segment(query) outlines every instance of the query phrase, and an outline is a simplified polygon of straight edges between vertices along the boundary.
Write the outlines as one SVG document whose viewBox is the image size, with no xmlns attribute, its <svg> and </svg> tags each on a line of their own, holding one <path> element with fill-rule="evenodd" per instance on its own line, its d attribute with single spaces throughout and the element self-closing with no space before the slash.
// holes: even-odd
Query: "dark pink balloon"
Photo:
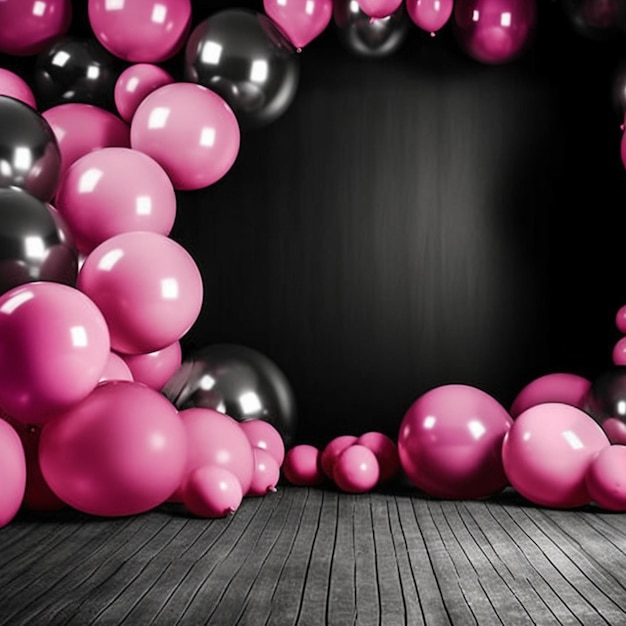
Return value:
<svg viewBox="0 0 626 626">
<path fill-rule="evenodd" d="M 452 0 L 406 0 L 406 7 L 407 13 L 411 20 L 421 29 L 429 33 L 435 33 L 445 26 L 448 22 L 452 14 L 454 4 Z"/>
<path fill-rule="evenodd" d="M 245 420 L 240 422 L 240 426 L 248 438 L 253 448 L 259 448 L 264 450 L 273 456 L 279 467 L 282 465 L 285 455 L 285 445 L 279 430 L 267 421 L 260 419 L 253 419 L 251 420 Z"/>
<path fill-rule="evenodd" d="M 356 443 L 344 449 L 336 459 L 333 469 L 333 479 L 337 487 L 342 491 L 350 493 L 364 493 L 374 488 L 378 482 L 380 474 L 380 468 L 376 455 L 366 446 Z"/>
<path fill-rule="evenodd" d="M 100 378 L 98 382 L 103 382 L 109 380 L 125 380 L 130 381 L 134 380 L 131 370 L 121 356 L 113 352 L 110 351 L 107 362 Z"/>
<path fill-rule="evenodd" d="M 254 470 L 251 484 L 246 496 L 262 496 L 268 493 L 276 491 L 276 486 L 280 477 L 280 469 L 276 460 L 270 453 L 263 449 L 253 447 L 254 463 Z"/>
<path fill-rule="evenodd" d="M 37 111 L 37 104 L 33 93 L 27 82 L 20 76 L 14 72 L 0 67 L 0 95 L 12 97 L 25 103 Z"/>
<path fill-rule="evenodd" d="M 612 352 L 612 361 L 614 365 L 618 366 L 622 366 L 626 365 L 626 337 L 621 337 L 614 345 Z"/>
<path fill-rule="evenodd" d="M 320 462 L 322 470 L 327 477 L 332 480 L 334 465 L 337 458 L 346 448 L 357 442 L 357 436 L 353 435 L 339 435 L 330 440 L 321 451 Z"/>
<path fill-rule="evenodd" d="M 622 305 L 616 313 L 615 318 L 615 326 L 619 332 L 626 335 L 626 305 Z"/>
<path fill-rule="evenodd" d="M 291 484 L 301 486 L 317 486 L 324 482 L 326 477 L 321 467 L 321 451 L 316 447 L 309 444 L 297 444 L 287 450 L 282 468 L 284 478 Z"/>
<path fill-rule="evenodd" d="M 333 7 L 333 0 L 310 0 L 306 2 L 299 0 L 264 0 L 263 7 L 265 12 L 281 29 L 297 49 L 301 49 L 322 34 L 329 24 L 332 17 Z"/>
<path fill-rule="evenodd" d="M 614 511 L 626 512 L 626 445 L 615 444 L 604 448 L 591 460 L 586 473 L 586 485 L 591 501 L 604 509 Z"/>
<path fill-rule="evenodd" d="M 231 471 L 222 466 L 216 465 L 205 465 L 192 470 L 187 476 L 182 486 L 181 493 L 182 502 L 187 510 L 194 515 L 201 518 L 220 518 L 234 513 L 239 507 L 243 498 L 242 486 L 236 475 Z"/>
<path fill-rule="evenodd" d="M 361 435 L 355 443 L 366 446 L 375 454 L 378 462 L 380 471 L 379 482 L 381 483 L 389 481 L 397 475 L 400 469 L 400 462 L 396 443 L 387 435 L 381 432 L 375 431 L 371 431 Z"/>
<path fill-rule="evenodd" d="M 397 445 L 401 464 L 408 478 L 414 485 L 428 494 L 439 498 L 462 499 L 472 499 L 488 497 L 502 490 L 508 483 L 502 464 L 501 453 L 502 440 L 514 421 L 504 407 L 489 394 L 473 386 L 458 384 L 450 384 L 433 388 L 422 395 L 410 406 L 401 423 Z"/>
<path fill-rule="evenodd" d="M 26 486 L 26 460 L 24 448 L 17 432 L 10 423 L 0 418 L 0 527 L 4 527 L 14 519 L 21 506 Z"/>
<path fill-rule="evenodd" d="M 142 354 L 124 354 L 120 355 L 132 374 L 134 380 L 141 382 L 157 390 L 161 390 L 180 366 L 182 361 L 182 353 L 180 341 L 175 342 L 159 350 L 153 352 Z"/>
</svg>

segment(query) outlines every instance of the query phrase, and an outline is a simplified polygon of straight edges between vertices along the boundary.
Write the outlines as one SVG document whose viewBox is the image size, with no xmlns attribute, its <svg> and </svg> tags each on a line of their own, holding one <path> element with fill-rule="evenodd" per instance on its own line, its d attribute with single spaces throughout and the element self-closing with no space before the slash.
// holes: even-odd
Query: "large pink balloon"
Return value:
<svg viewBox="0 0 626 626">
<path fill-rule="evenodd" d="M 536 0 L 455 0 L 453 18 L 457 40 L 466 53 L 475 60 L 487 64 L 500 64 L 509 62 L 519 57 L 528 47 L 534 35 L 537 19 Z"/>
<path fill-rule="evenodd" d="M 615 444 L 604 448 L 592 459 L 587 470 L 585 478 L 590 500 L 602 508 L 613 511 L 626 511 L 626 445 Z"/>
<path fill-rule="evenodd" d="M 536 504 L 556 508 L 571 508 L 586 505 L 590 498 L 585 482 L 586 473 L 591 461 L 598 452 L 611 444 L 599 424 L 582 410 L 569 404 L 549 402 L 532 406 L 517 417 L 505 438 L 502 447 L 502 457 L 506 473 L 512 486 L 524 497 Z"/>
<path fill-rule="evenodd" d="M 180 244 L 165 235 L 149 232 L 138 231 L 120 234 L 110 238 L 99 245 L 87 256 L 78 273 L 77 287 L 95 302 L 106 319 L 111 337 L 111 345 L 114 351 L 127 354 L 142 354 L 160 350 L 181 339 L 196 320 L 202 306 L 203 294 L 202 276 L 193 258 Z"/>
<path fill-rule="evenodd" d="M 122 516 L 142 513 L 164 503 L 180 483 L 185 468 L 187 447 L 185 431 L 175 407 L 161 394 L 140 383 L 128 381 L 108 381 L 99 384 L 87 398 L 67 412 L 46 423 L 42 429 L 39 453 L 42 473 L 52 491 L 67 504 L 86 513 L 103 516 Z"/>
<path fill-rule="evenodd" d="M 24 448 L 18 434 L 11 424 L 0 418 L 0 527 L 6 526 L 15 516 L 19 510 L 25 493 L 26 483 L 26 461 Z"/>
<path fill-rule="evenodd" d="M 180 341 L 175 342 L 159 350 L 143 354 L 122 354 L 121 357 L 128 367 L 134 379 L 160 391 L 179 368 L 182 362 L 182 351 Z"/>
<path fill-rule="evenodd" d="M 162 62 L 172 57 L 182 46 L 190 28 L 192 8 L 190 0 L 128 0 L 113 2 L 109 0 L 88 0 L 88 16 L 91 27 L 97 39 L 112 54 L 128 62 Z"/>
<path fill-rule="evenodd" d="M 56 208 L 64 217 L 72 233 L 79 252 L 86 255 L 99 244 L 115 235 L 131 231 L 147 231 L 169 235 L 176 217 L 176 198 L 174 189 L 167 174 L 156 161 L 144 153 L 126 147 L 107 147 L 83 155 L 67 169 L 58 184 L 55 200 Z"/>
<path fill-rule="evenodd" d="M 86 397 L 97 384 L 106 364 L 110 350 L 110 336 L 104 317 L 91 299 L 73 287 L 53 282 L 35 282 L 14 288 L 0 296 L 0 407 L 15 419 L 27 423 L 44 423 L 56 412 L 63 411 Z"/>
<path fill-rule="evenodd" d="M 435 33 L 445 26 L 448 22 L 452 14 L 454 4 L 453 0 L 406 0 L 406 5 L 407 13 L 411 20 L 421 29 L 429 33 Z"/>
<path fill-rule="evenodd" d="M 66 34 L 70 27 L 73 13 L 71 0 L 1 0 L 0 5 L 0 52 L 17 56 L 27 56 L 34 55 L 45 50 L 52 42 Z"/>
<path fill-rule="evenodd" d="M 333 7 L 332 0 L 273 0 L 264 0 L 263 4 L 265 13 L 278 25 L 297 49 L 301 49 L 320 35 L 328 26 L 332 17 Z"/>
<path fill-rule="evenodd" d="M 132 65 L 121 72 L 115 84 L 114 91 L 114 98 L 117 110 L 122 119 L 130 123 L 137 108 L 145 97 L 161 86 L 175 82 L 171 74 L 158 65 L 147 63 L 138 63 Z"/>
<path fill-rule="evenodd" d="M 139 104 L 132 119 L 130 132 L 131 146 L 153 157 L 166 170 L 176 189 L 191 190 L 206 187 L 218 181 L 231 169 L 239 152 L 240 144 L 240 128 L 234 112 L 222 97 L 202 85 L 178 82 L 160 87 L 151 93 Z"/>
<path fill-rule="evenodd" d="M 27 104 L 37 111 L 37 104 L 33 93 L 27 82 L 20 76 L 14 72 L 0 67 L 0 95 L 10 96 Z"/>
<path fill-rule="evenodd" d="M 397 445 L 401 465 L 410 481 L 421 490 L 434 497 L 457 499 L 471 499 L 488 497 L 502 490 L 508 484 L 501 458 L 502 440 L 513 422 L 508 412 L 495 398 L 478 388 L 460 384 L 449 384 L 433 388 L 422 395 L 410 406 L 401 423 Z"/>
</svg>

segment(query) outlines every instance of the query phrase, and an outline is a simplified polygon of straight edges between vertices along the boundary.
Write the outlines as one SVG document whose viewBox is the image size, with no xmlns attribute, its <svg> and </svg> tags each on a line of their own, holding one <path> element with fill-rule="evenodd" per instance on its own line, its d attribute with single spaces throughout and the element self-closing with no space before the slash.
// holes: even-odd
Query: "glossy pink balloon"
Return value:
<svg viewBox="0 0 626 626">
<path fill-rule="evenodd" d="M 396 443 L 387 435 L 381 432 L 371 431 L 361 435 L 355 443 L 366 446 L 374 453 L 377 459 L 380 471 L 379 482 L 381 483 L 389 481 L 397 475 L 400 469 L 400 462 Z"/>
<path fill-rule="evenodd" d="M 376 19 L 386 18 L 395 12 L 402 4 L 404 0 L 358 0 L 358 5 L 365 14 L 370 17 Z"/>
<path fill-rule="evenodd" d="M 406 0 L 406 7 L 407 13 L 413 23 L 423 30 L 429 33 L 435 33 L 445 26 L 450 19 L 453 10 L 454 4 L 453 0 Z"/>
<path fill-rule="evenodd" d="M 326 477 L 321 467 L 321 451 L 316 447 L 309 444 L 298 444 L 288 449 L 281 469 L 286 480 L 292 484 L 300 486 L 314 486 L 322 484 L 325 481 Z"/>
<path fill-rule="evenodd" d="M 279 467 L 282 465 L 285 455 L 285 447 L 283 439 L 279 431 L 273 425 L 266 421 L 261 419 L 253 419 L 240 422 L 240 426 L 248 438 L 253 448 L 259 448 L 264 450 L 273 456 Z"/>
<path fill-rule="evenodd" d="M 107 361 L 110 350 L 110 337 L 104 317 L 90 298 L 73 287 L 53 282 L 34 282 L 13 289 L 0 296 L 0 407 L 15 419 L 27 423 L 44 423 L 55 413 L 67 409 L 87 396 L 98 383 Z"/>
<path fill-rule="evenodd" d="M 544 403 L 529 408 L 517 417 L 503 442 L 502 455 L 505 471 L 512 486 L 524 497 L 536 504 L 556 508 L 572 508 L 588 504 L 590 497 L 586 487 L 586 472 L 593 457 L 610 443 L 602 428 L 584 411 L 571 405 L 562 403 Z"/>
<path fill-rule="evenodd" d="M 357 442 L 357 436 L 353 435 L 339 435 L 330 440 L 321 451 L 320 462 L 322 470 L 327 477 L 332 480 L 334 465 L 338 456 L 348 447 Z"/>
<path fill-rule="evenodd" d="M 270 453 L 263 449 L 253 447 L 254 463 L 254 470 L 251 485 L 246 495 L 251 496 L 262 496 L 268 493 L 276 491 L 276 486 L 280 478 L 280 469 L 276 460 Z"/>
<path fill-rule="evenodd" d="M 180 483 L 185 469 L 187 446 L 185 431 L 175 407 L 161 394 L 139 383 L 128 381 L 108 381 L 99 384 L 87 398 L 71 409 L 46 423 L 41 432 L 39 455 L 42 473 L 49 486 L 58 497 L 72 507 L 89 514 L 104 516 L 125 516 L 145 512 L 165 502 Z"/>
<path fill-rule="evenodd" d="M 23 78 L 14 72 L 0 67 L 0 95 L 12 97 L 25 103 L 37 111 L 37 104 L 33 93 L 30 87 Z"/>
<path fill-rule="evenodd" d="M 622 305 L 618 310 L 615 316 L 615 325 L 618 331 L 622 333 L 622 334 L 626 334 L 626 305 Z"/>
<path fill-rule="evenodd" d="M 111 337 L 111 345 L 114 351 L 127 354 L 142 354 L 160 350 L 181 339 L 195 321 L 201 309 L 203 296 L 203 287 L 201 274 L 191 255 L 178 243 L 165 235 L 149 232 L 136 231 L 121 234 L 110 238 L 99 245 L 87 256 L 78 273 L 77 287 L 94 301 L 106 319 Z"/>
<path fill-rule="evenodd" d="M 308 0 L 304 2 L 300 0 L 264 0 L 263 5 L 265 13 L 277 24 L 296 48 L 301 49 L 319 36 L 328 26 L 332 17 L 333 7 L 333 0 Z"/>
<path fill-rule="evenodd" d="M 131 372 L 134 380 L 141 382 L 157 390 L 161 390 L 180 366 L 182 361 L 182 351 L 180 341 L 175 342 L 159 350 L 143 354 L 122 354 L 121 357 Z"/>
<path fill-rule="evenodd" d="M 144 153 L 126 147 L 107 147 L 85 154 L 74 162 L 65 172 L 58 184 L 55 202 L 57 210 L 63 215 L 72 233 L 79 252 L 86 255 L 99 244 L 115 235 L 132 231 L 147 231 L 169 235 L 175 221 L 177 206 L 175 192 L 168 175 L 156 161 Z"/>
<path fill-rule="evenodd" d="M 115 84 L 114 91 L 114 99 L 118 113 L 126 122 L 130 123 L 137 108 L 145 97 L 161 86 L 175 82 L 171 74 L 160 66 L 148 63 L 138 63 L 132 65 L 121 72 Z"/>
<path fill-rule="evenodd" d="M 67 33 L 71 24 L 73 14 L 71 0 L 1 0 L 0 5 L 0 52 L 17 56 L 27 56 L 34 55 L 45 50 L 54 41 Z"/>
<path fill-rule="evenodd" d="M 572 373 L 558 372 L 544 375 L 532 380 L 520 390 L 511 405 L 510 414 L 514 418 L 531 406 L 548 402 L 560 402 L 582 408 L 587 393 L 591 385 L 591 381 L 585 377 Z"/>
<path fill-rule="evenodd" d="M 130 147 L 130 128 L 128 124 L 116 115 L 100 107 L 83 103 L 65 103 L 50 108 L 42 112 L 42 116 L 48 121 L 55 135 L 61 154 L 61 178 L 69 166 L 79 158 L 87 153 L 107 147 Z"/>
<path fill-rule="evenodd" d="M 472 499 L 488 497 L 502 490 L 508 484 L 501 458 L 502 441 L 512 424 L 512 419 L 504 407 L 489 394 L 473 386 L 458 384 L 450 384 L 433 388 L 422 395 L 410 406 L 401 423 L 397 445 L 401 465 L 410 481 L 421 490 L 434 497 L 454 499 Z"/>
<path fill-rule="evenodd" d="M 379 464 L 375 454 L 366 446 L 359 444 L 353 444 L 341 452 L 334 463 L 333 472 L 333 478 L 335 483 L 340 490 L 350 493 L 363 493 L 374 488 L 378 482 L 380 474 Z"/>
<path fill-rule="evenodd" d="M 169 59 L 180 50 L 189 31 L 192 9 L 190 0 L 127 0 L 115 2 L 108 0 L 88 0 L 88 18 L 94 34 L 101 44 L 114 55 L 128 62 L 146 62 L 157 63 Z"/>
<path fill-rule="evenodd" d="M 626 511 L 626 445 L 615 444 L 604 448 L 591 460 L 586 473 L 586 485 L 590 500 L 602 508 L 613 511 Z"/>
<path fill-rule="evenodd" d="M 20 437 L 11 424 L 0 418 L 0 527 L 4 527 L 14 519 L 21 506 L 25 492 L 26 484 L 26 461 L 25 452 Z"/>
<path fill-rule="evenodd" d="M 130 369 L 122 357 L 113 352 L 110 352 L 107 362 L 100 378 L 98 382 L 103 382 L 109 380 L 122 380 L 133 381 L 134 379 Z"/>
<path fill-rule="evenodd" d="M 614 345 L 612 352 L 612 361 L 614 365 L 618 366 L 622 366 L 626 365 L 626 337 L 621 337 Z"/>
<path fill-rule="evenodd" d="M 175 188 L 182 190 L 193 190 L 208 186 L 218 181 L 230 170 L 238 155 L 240 146 L 240 128 L 234 113 L 224 99 L 215 92 L 201 85 L 189 83 L 173 83 L 159 88 L 151 93 L 139 104 L 131 123 L 131 147 L 152 156 L 167 172 Z"/>
<path fill-rule="evenodd" d="M 487 64 L 500 64 L 509 62 L 519 57 L 528 47 L 535 33 L 537 18 L 536 0 L 456 0 L 454 4 L 453 18 L 457 40 L 466 53 L 475 60 Z"/>
<path fill-rule="evenodd" d="M 243 498 L 241 483 L 232 471 L 218 465 L 205 465 L 192 470 L 186 478 L 181 491 L 182 502 L 189 511 L 197 517 L 206 518 L 220 518 L 234 513 L 239 507 Z"/>
</svg>

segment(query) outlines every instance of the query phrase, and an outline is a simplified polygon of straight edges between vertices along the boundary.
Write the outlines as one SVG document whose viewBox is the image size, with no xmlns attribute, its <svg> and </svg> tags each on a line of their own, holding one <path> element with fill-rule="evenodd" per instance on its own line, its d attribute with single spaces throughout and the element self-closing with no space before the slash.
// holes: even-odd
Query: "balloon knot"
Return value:
<svg viewBox="0 0 626 626">
<path fill-rule="evenodd" d="M 436 32 L 432 31 L 429 34 L 431 38 L 437 37 L 436 36 Z"/>
</svg>

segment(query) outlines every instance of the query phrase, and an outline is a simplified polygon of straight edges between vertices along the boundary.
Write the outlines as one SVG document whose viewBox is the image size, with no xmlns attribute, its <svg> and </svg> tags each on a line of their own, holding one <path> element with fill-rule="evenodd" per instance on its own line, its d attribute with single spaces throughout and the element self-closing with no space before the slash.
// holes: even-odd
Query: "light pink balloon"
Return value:
<svg viewBox="0 0 626 626">
<path fill-rule="evenodd" d="M 133 381 L 134 379 L 131 370 L 121 356 L 113 352 L 110 351 L 107 362 L 100 378 L 98 382 L 102 382 L 110 380 L 120 380 Z"/>
<path fill-rule="evenodd" d="M 254 419 L 250 420 L 245 420 L 240 422 L 240 426 L 248 438 L 253 448 L 259 448 L 264 450 L 273 456 L 279 467 L 282 465 L 285 455 L 285 447 L 283 439 L 279 431 L 273 425 L 266 421 L 261 419 Z"/>
<path fill-rule="evenodd" d="M 335 483 L 340 490 L 350 493 L 363 493 L 374 488 L 378 482 L 380 474 L 379 464 L 376 455 L 366 446 L 355 443 L 342 451 L 335 461 L 333 469 L 333 478 Z"/>
<path fill-rule="evenodd" d="M 78 159 L 65 171 L 57 187 L 55 200 L 56 208 L 64 217 L 72 233 L 79 252 L 87 254 L 104 241 L 115 235 L 132 231 L 147 231 L 169 235 L 174 224 L 177 207 L 175 192 L 168 175 L 156 161 L 144 153 L 126 147 L 108 147 L 87 153 Z"/>
<path fill-rule="evenodd" d="M 178 82 L 160 87 L 151 93 L 139 104 L 132 119 L 130 135 L 131 147 L 147 154 L 159 162 L 168 174 L 175 188 L 182 190 L 194 190 L 214 184 L 230 170 L 238 155 L 240 146 L 240 128 L 234 112 L 222 97 L 215 92 L 199 84 Z"/>
<path fill-rule="evenodd" d="M 379 482 L 381 483 L 389 481 L 397 475 L 400 469 L 400 462 L 396 443 L 387 435 L 381 432 L 375 431 L 371 431 L 361 435 L 355 443 L 368 447 L 376 456 L 379 466 L 380 471 Z"/>
<path fill-rule="evenodd" d="M 253 447 L 254 465 L 254 471 L 250 487 L 246 495 L 249 496 L 262 496 L 268 493 L 276 491 L 276 486 L 280 478 L 280 468 L 275 458 L 268 452 L 261 448 Z"/>
<path fill-rule="evenodd" d="M 31 56 L 43 51 L 54 41 L 67 33 L 71 24 L 73 13 L 71 0 L 1 0 L 0 5 L 0 52 L 16 56 Z"/>
<path fill-rule="evenodd" d="M 560 402 L 582 408 L 587 393 L 591 385 L 591 381 L 584 377 L 576 374 L 563 372 L 556 372 L 541 376 L 531 381 L 522 388 L 512 402 L 510 410 L 511 417 L 515 418 L 522 412 L 532 406 L 549 402 Z"/>
<path fill-rule="evenodd" d="M 429 33 L 435 33 L 445 26 L 448 22 L 452 14 L 454 4 L 453 0 L 406 0 L 406 5 L 407 13 L 412 21 L 420 28 Z"/>
<path fill-rule="evenodd" d="M 181 482 L 185 468 L 187 445 L 185 431 L 175 407 L 161 394 L 140 383 L 128 381 L 108 381 L 99 384 L 87 398 L 71 409 L 46 423 L 42 429 L 39 453 L 42 472 L 47 483 L 58 497 L 72 507 L 89 514 L 104 516 L 125 516 L 145 512 L 165 502 Z"/>
<path fill-rule="evenodd" d="M 535 504 L 556 508 L 573 508 L 588 504 L 590 500 L 586 485 L 586 472 L 593 457 L 610 443 L 602 428 L 583 410 L 568 404 L 548 402 L 530 407 L 517 417 L 505 438 L 502 447 L 502 457 L 506 473 L 512 486 L 524 497 Z"/>
<path fill-rule="evenodd" d="M 586 473 L 586 486 L 589 494 L 590 500 L 602 508 L 613 511 L 626 511 L 626 445 L 615 444 L 604 448 L 591 460 Z"/>
<path fill-rule="evenodd" d="M 0 67 L 0 95 L 12 97 L 25 103 L 37 111 L 37 104 L 33 93 L 27 82 L 20 76 L 14 72 Z"/>
<path fill-rule="evenodd" d="M 322 470 L 327 477 L 332 480 L 333 478 L 333 471 L 334 465 L 339 454 L 348 447 L 357 442 L 357 436 L 353 435 L 340 435 L 331 439 L 324 447 L 321 451 L 320 462 Z"/>
<path fill-rule="evenodd" d="M 180 341 L 175 342 L 159 350 L 143 354 L 124 354 L 120 355 L 132 374 L 134 380 L 141 382 L 155 389 L 160 391 L 178 369 L 182 362 L 182 351 Z"/>
<path fill-rule="evenodd" d="M 4 527 L 14 519 L 21 506 L 26 486 L 26 463 L 25 452 L 20 437 L 11 424 L 0 418 L 0 527 Z"/>
<path fill-rule="evenodd" d="M 499 492 L 508 484 L 502 464 L 501 455 L 502 440 L 513 422 L 508 412 L 495 398 L 478 388 L 469 385 L 449 384 L 433 388 L 422 395 L 410 406 L 401 423 L 397 445 L 401 465 L 410 481 L 417 487 L 433 497 L 455 499 L 474 499 L 487 497 Z"/>
<path fill-rule="evenodd" d="M 325 481 L 326 477 L 321 467 L 321 451 L 315 446 L 308 444 L 298 444 L 288 449 L 282 467 L 283 474 L 286 480 L 292 484 L 300 486 L 314 486 L 322 484 Z"/>
<path fill-rule="evenodd" d="M 402 4 L 402 0 L 358 0 L 358 5 L 365 14 L 370 17 L 376 19 L 386 18 L 396 11 Z"/>
<path fill-rule="evenodd" d="M 332 17 L 333 7 L 332 0 L 264 0 L 263 5 L 265 13 L 277 24 L 296 48 L 301 49 L 307 45 L 321 34 L 328 26 Z"/>
<path fill-rule="evenodd" d="M 241 483 L 232 471 L 218 465 L 204 465 L 191 471 L 185 479 L 181 492 L 182 501 L 189 512 L 200 518 L 220 518 L 234 513 L 239 507 L 243 498 Z"/>
<path fill-rule="evenodd" d="M 621 337 L 614 345 L 612 352 L 612 361 L 614 365 L 618 366 L 622 366 L 626 365 L 626 337 Z"/>
<path fill-rule="evenodd" d="M 14 288 L 0 296 L 0 406 L 15 419 L 27 423 L 44 423 L 56 412 L 63 411 L 86 397 L 98 383 L 107 361 L 110 350 L 110 338 L 106 322 L 101 312 L 90 298 L 73 287 L 53 282 L 36 282 Z"/>
<path fill-rule="evenodd" d="M 130 123 L 137 108 L 145 97 L 161 86 L 175 82 L 171 74 L 160 66 L 148 63 L 138 63 L 132 65 L 121 72 L 115 84 L 114 91 L 114 99 L 118 113 L 126 122 Z"/>
<path fill-rule="evenodd" d="M 108 239 L 95 248 L 86 258 L 78 272 L 77 287 L 94 301 L 106 319 L 110 332 L 112 350 L 127 354 L 143 354 L 160 350 L 181 339 L 196 320 L 202 306 L 203 292 L 202 276 L 193 258 L 180 244 L 165 235 L 149 232 L 136 231 L 120 234 Z"/>
</svg>

